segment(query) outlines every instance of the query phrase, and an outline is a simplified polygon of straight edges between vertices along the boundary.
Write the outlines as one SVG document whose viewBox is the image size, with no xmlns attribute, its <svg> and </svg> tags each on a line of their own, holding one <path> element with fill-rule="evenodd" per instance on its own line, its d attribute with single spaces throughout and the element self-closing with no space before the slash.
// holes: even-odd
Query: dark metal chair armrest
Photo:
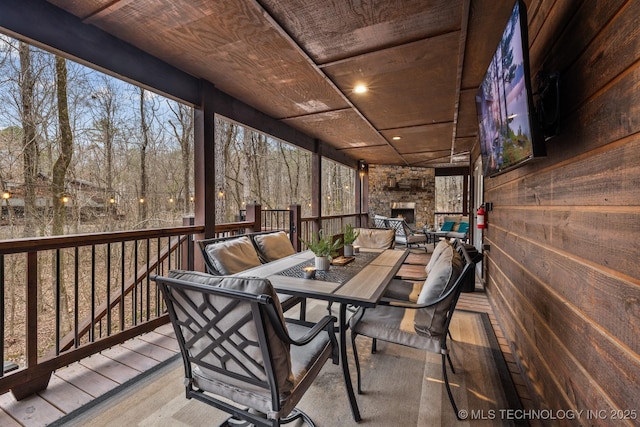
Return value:
<svg viewBox="0 0 640 427">
<path fill-rule="evenodd" d="M 302 337 L 295 339 L 288 337 L 288 343 L 293 345 L 300 346 L 307 344 L 313 340 L 318 334 L 324 330 L 331 331 L 330 333 L 333 333 L 334 323 L 337 322 L 336 317 L 327 315 L 321 319 Z M 299 324 L 309 324 L 308 322 L 304 322 L 294 319 L 287 319 L 288 322 Z"/>
</svg>

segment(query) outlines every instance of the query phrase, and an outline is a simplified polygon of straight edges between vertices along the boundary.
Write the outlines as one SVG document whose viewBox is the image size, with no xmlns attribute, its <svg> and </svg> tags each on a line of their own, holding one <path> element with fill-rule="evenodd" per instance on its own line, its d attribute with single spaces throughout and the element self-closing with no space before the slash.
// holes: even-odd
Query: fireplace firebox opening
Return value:
<svg viewBox="0 0 640 427">
<path fill-rule="evenodd" d="M 416 203 L 412 202 L 393 202 L 391 205 L 391 218 L 403 218 L 407 224 L 415 226 L 415 209 Z"/>
</svg>

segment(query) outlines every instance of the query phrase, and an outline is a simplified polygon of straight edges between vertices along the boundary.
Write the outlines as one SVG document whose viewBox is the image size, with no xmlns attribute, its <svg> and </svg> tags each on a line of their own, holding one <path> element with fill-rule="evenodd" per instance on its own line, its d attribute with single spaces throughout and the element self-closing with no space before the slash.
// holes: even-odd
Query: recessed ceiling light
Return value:
<svg viewBox="0 0 640 427">
<path fill-rule="evenodd" d="M 363 84 L 357 84 L 354 88 L 354 92 L 358 94 L 361 94 L 367 92 L 367 87 Z"/>
<path fill-rule="evenodd" d="M 399 140 L 402 138 L 399 136 L 395 136 L 391 138 L 394 140 Z"/>
</svg>

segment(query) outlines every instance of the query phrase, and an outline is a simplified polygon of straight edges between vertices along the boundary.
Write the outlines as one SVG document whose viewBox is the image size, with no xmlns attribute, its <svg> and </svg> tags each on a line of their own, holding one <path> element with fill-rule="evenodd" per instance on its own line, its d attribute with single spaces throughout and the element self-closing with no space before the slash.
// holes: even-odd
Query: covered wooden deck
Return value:
<svg viewBox="0 0 640 427">
<path fill-rule="evenodd" d="M 55 372 L 47 389 L 23 400 L 17 402 L 10 392 L 0 395 L 0 425 L 8 427 L 18 426 L 31 427 L 48 425 L 74 411 L 87 405 L 93 405 L 110 397 L 128 382 L 136 380 L 163 364 L 169 363 L 177 357 L 179 350 L 170 323 L 156 329 L 74 363 Z M 488 313 L 490 319 L 519 397 L 525 410 L 534 407 L 523 379 L 498 321 L 483 289 L 477 288 L 474 293 L 462 293 L 457 309 Z M 406 276 L 415 275 L 428 261 L 430 255 L 416 251 L 409 258 L 410 263 L 399 273 Z"/>
</svg>

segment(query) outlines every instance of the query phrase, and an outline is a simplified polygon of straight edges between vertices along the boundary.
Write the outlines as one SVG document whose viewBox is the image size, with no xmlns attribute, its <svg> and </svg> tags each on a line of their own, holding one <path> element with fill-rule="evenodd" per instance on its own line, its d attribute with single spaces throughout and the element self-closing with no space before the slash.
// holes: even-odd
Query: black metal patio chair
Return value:
<svg viewBox="0 0 640 427">
<path fill-rule="evenodd" d="M 326 316 L 315 324 L 285 320 L 277 295 L 268 280 L 253 278 L 221 277 L 185 272 L 171 272 L 172 277 L 154 277 L 162 291 L 181 351 L 185 372 L 186 397 L 196 399 L 230 414 L 230 418 L 221 426 L 238 425 L 239 419 L 258 426 L 276 426 L 301 418 L 313 427 L 311 419 L 295 407 L 316 377 L 327 360 L 331 358 L 334 364 L 338 364 L 338 348 L 334 332 L 335 317 Z"/>
<path fill-rule="evenodd" d="M 447 359 L 453 373 L 455 373 L 447 345 L 447 337 L 452 316 L 461 291 L 468 282 L 474 280 L 475 265 L 463 245 L 457 240 L 457 251 L 450 245 L 449 252 L 440 255 L 440 265 L 436 265 L 428 277 L 416 302 L 387 299 L 382 299 L 375 308 L 359 308 L 350 321 L 351 339 L 357 374 L 357 391 L 361 394 L 361 372 L 356 345 L 356 336 L 361 335 L 373 338 L 372 353 L 376 352 L 377 339 L 441 354 L 442 360 L 443 379 L 447 393 L 456 416 L 460 420 L 456 403 L 451 390 L 447 374 Z M 413 328 L 407 327 L 407 319 L 413 318 Z M 447 263 L 452 267 L 447 270 Z"/>
</svg>

